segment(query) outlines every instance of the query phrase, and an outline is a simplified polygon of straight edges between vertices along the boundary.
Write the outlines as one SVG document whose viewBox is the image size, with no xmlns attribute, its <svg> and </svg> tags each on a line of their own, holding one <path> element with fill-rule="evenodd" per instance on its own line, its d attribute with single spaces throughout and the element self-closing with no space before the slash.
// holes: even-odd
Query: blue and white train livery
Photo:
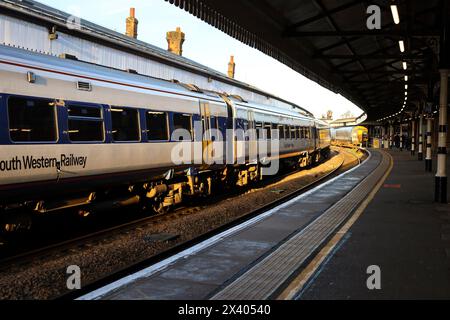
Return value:
<svg viewBox="0 0 450 320">
<path fill-rule="evenodd" d="M 158 79 L 69 59 L 64 59 L 0 45 L 0 216 L 17 210 L 43 213 L 71 207 L 84 213 L 94 211 L 108 201 L 116 205 L 141 204 L 161 212 L 182 201 L 183 196 L 210 195 L 216 186 L 228 185 L 243 185 L 261 179 L 261 162 L 246 155 L 243 162 L 224 160 L 226 152 L 213 152 L 212 145 L 219 144 L 219 149 L 231 144 L 237 158 L 241 149 L 246 154 L 257 145 L 256 139 L 270 141 L 278 137 L 280 151 L 274 156 L 269 153 L 266 160 L 305 166 L 328 156 L 330 144 L 330 133 L 327 125 L 298 110 L 294 106 L 290 109 L 255 103 L 228 94 L 202 90 L 193 85 Z M 181 142 L 195 149 L 200 148 L 210 161 L 200 160 L 194 151 L 187 157 L 192 159 L 182 164 L 174 164 L 172 151 L 181 141 L 172 134 L 178 129 L 183 129 L 191 134 Z M 256 129 L 257 137 L 232 137 L 233 141 L 227 141 L 227 130 L 233 132 L 239 130 Z M 225 141 L 217 141 L 209 134 L 211 130 L 220 132 Z"/>
</svg>

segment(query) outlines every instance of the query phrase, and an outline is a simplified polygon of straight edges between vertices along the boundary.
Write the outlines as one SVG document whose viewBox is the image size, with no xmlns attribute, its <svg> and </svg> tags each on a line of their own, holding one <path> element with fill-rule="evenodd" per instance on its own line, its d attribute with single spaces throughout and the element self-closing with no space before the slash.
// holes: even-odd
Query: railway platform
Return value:
<svg viewBox="0 0 450 320">
<path fill-rule="evenodd" d="M 424 161 L 419 161 L 408 152 L 395 150 L 371 150 L 371 157 L 360 166 L 242 225 L 179 255 L 86 295 L 82 299 L 312 299 L 387 299 L 448 298 L 450 294 L 450 206 L 433 202 L 433 173 L 425 172 Z M 381 288 L 371 290 L 367 288 L 368 266 L 379 266 Z"/>
<path fill-rule="evenodd" d="M 359 218 L 350 229 L 341 243 L 338 251 L 334 253 L 316 274 L 314 280 L 310 282 L 296 295 L 295 299 L 449 299 L 450 292 L 450 205 L 433 202 L 434 194 L 434 173 L 425 171 L 425 163 L 410 155 L 408 151 L 401 152 L 396 149 L 388 152 L 393 156 L 393 169 L 381 188 Z M 368 290 L 366 284 L 368 276 L 366 267 L 376 265 L 380 267 L 381 290 Z M 437 165 L 434 160 L 433 167 Z"/>
<path fill-rule="evenodd" d="M 300 284 L 312 275 L 311 265 L 320 264 L 315 257 L 335 241 L 333 247 L 340 242 L 335 239 L 336 235 L 343 235 L 342 228 L 346 228 L 360 208 L 382 184 L 390 169 L 392 161 L 390 155 L 384 151 L 372 150 L 368 159 L 360 165 L 283 204 L 174 256 L 85 295 L 78 299 L 163 299 L 167 300 L 198 299 L 232 299 L 249 300 L 287 298 L 292 298 L 299 290 L 296 286 L 292 287 L 301 278 Z"/>
</svg>

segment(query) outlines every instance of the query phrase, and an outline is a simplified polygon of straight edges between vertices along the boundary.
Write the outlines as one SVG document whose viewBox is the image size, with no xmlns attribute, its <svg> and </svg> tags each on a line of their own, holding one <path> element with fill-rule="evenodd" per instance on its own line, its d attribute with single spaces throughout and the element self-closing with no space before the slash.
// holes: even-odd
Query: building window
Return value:
<svg viewBox="0 0 450 320">
<path fill-rule="evenodd" d="M 104 141 L 104 127 L 103 123 L 102 110 L 100 106 L 83 106 L 71 104 L 68 104 L 67 108 L 68 112 L 68 128 L 69 140 L 73 142 L 99 142 Z"/>
<path fill-rule="evenodd" d="M 117 142 L 139 141 L 140 137 L 139 132 L 139 123 L 138 110 L 129 108 L 116 107 L 112 107 L 111 110 L 112 124 L 112 128 L 113 140 Z"/>
<path fill-rule="evenodd" d="M 158 141 L 165 140 L 163 141 L 169 140 L 168 135 L 168 128 L 167 113 L 163 112 L 152 112 L 147 112 L 146 121 L 148 137 L 148 140 Z"/>
<path fill-rule="evenodd" d="M 173 120 L 174 130 L 181 130 L 183 129 L 189 133 L 190 137 L 188 140 L 192 140 L 192 115 L 186 114 L 175 113 L 173 116 Z M 178 141 L 186 140 L 188 138 L 186 137 L 181 137 L 180 133 L 175 135 L 175 140 Z M 186 134 L 185 132 L 184 135 Z"/>
<path fill-rule="evenodd" d="M 55 111 L 55 104 L 54 100 L 29 98 L 9 97 L 8 102 L 8 113 L 10 138 L 14 142 L 57 142 L 57 129 Z"/>
</svg>

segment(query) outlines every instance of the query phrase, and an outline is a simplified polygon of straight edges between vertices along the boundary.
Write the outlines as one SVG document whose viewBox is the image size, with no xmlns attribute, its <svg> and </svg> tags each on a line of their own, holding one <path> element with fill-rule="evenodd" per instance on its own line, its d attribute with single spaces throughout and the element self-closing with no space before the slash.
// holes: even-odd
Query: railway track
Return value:
<svg viewBox="0 0 450 320">
<path fill-rule="evenodd" d="M 83 248 L 95 246 L 108 241 L 109 238 L 113 238 L 119 233 L 127 233 L 166 221 L 179 218 L 180 216 L 189 214 L 198 208 L 184 207 L 165 215 L 161 215 L 146 217 L 101 230 L 71 239 L 7 257 L 0 260 L 0 270 L 6 270 L 12 265 L 25 265 L 31 263 L 38 264 L 56 255 L 67 252 L 72 252 Z M 277 199 L 244 214 L 240 217 L 219 227 L 209 231 L 187 241 L 182 242 L 171 248 L 159 253 L 132 266 L 116 270 L 111 276 L 107 276 L 102 279 L 84 287 L 85 290 L 89 291 L 124 275 L 140 268 L 144 265 L 152 264 L 194 245 L 210 237 L 256 216 L 314 187 L 324 181 L 348 169 L 346 167 L 361 163 L 360 159 L 353 150 L 339 148 L 340 163 L 334 169 L 310 182 L 297 190 L 288 193 Z M 289 172 L 265 182 L 265 184 L 274 183 L 294 174 L 296 172 Z M 81 294 L 78 290 L 76 293 L 62 294 L 61 296 L 65 298 L 73 298 Z M 160 235 L 164 241 L 168 241 L 172 240 L 170 235 Z M 222 195 L 223 200 L 231 195 Z M 220 201 L 217 197 L 214 201 Z"/>
</svg>

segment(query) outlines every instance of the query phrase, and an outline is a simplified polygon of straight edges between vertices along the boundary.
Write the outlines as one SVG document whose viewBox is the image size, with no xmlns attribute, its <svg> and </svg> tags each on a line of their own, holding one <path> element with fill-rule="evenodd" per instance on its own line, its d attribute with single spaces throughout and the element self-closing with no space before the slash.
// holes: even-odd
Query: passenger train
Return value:
<svg viewBox="0 0 450 320">
<path fill-rule="evenodd" d="M 332 142 L 336 145 L 347 146 L 361 146 L 359 147 L 367 146 L 368 140 L 368 129 L 363 126 L 349 126 L 343 127 L 331 128 L 331 138 Z"/>
<path fill-rule="evenodd" d="M 292 109 L 284 108 L 247 101 L 240 97 L 201 89 L 193 85 L 159 79 L 70 59 L 65 59 L 0 45 L 0 216 L 4 226 L 11 226 L 18 214 L 42 214 L 70 208 L 83 215 L 108 207 L 120 207 L 134 204 L 161 213 L 181 202 L 185 196 L 207 196 L 223 185 L 242 186 L 261 179 L 263 168 L 277 160 L 283 165 L 305 167 L 329 156 L 330 148 L 330 131 L 327 125 L 292 105 Z M 267 142 L 279 141 L 279 153 L 271 152 L 270 147 L 264 159 L 252 155 L 260 140 Z M 181 145 L 184 162 L 175 164 L 173 157 L 174 150 Z M 255 129 L 256 136 L 239 137 L 237 131 Z M 226 152 L 217 152 L 227 148 L 232 148 L 233 159 L 224 159 Z M 210 133 L 215 130 L 225 138 L 221 142 Z M 176 129 L 183 129 L 187 136 L 173 136 Z M 196 149 L 200 148 L 200 160 Z"/>
</svg>

